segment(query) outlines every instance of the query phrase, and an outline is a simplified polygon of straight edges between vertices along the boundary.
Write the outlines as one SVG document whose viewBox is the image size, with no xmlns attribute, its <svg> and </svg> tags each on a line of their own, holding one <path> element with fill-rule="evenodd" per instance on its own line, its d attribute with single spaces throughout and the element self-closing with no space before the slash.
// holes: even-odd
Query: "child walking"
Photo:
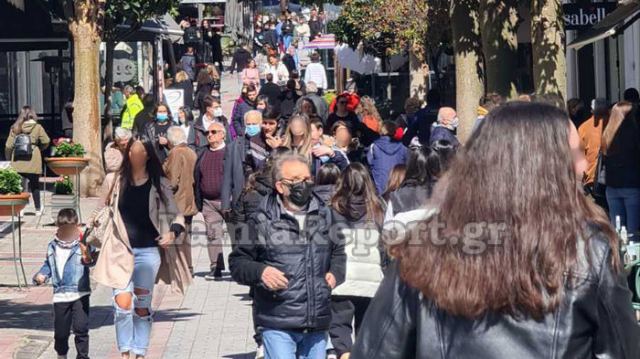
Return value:
<svg viewBox="0 0 640 359">
<path fill-rule="evenodd" d="M 81 242 L 78 216 L 75 209 L 63 209 L 58 213 L 56 222 L 57 230 L 56 237 L 48 244 L 47 257 L 43 265 L 33 279 L 35 284 L 42 285 L 50 279 L 53 285 L 54 329 L 55 348 L 59 359 L 66 358 L 69 347 L 68 342 L 71 328 L 73 329 L 78 359 L 84 359 L 89 358 L 89 298 L 90 292 L 89 267 L 94 264 L 94 250 Z"/>
</svg>

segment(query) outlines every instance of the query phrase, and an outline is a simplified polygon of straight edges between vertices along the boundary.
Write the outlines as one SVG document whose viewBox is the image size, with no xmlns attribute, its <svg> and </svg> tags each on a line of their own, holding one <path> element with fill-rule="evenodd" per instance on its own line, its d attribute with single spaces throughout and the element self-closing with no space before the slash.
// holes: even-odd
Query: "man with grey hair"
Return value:
<svg viewBox="0 0 640 359">
<path fill-rule="evenodd" d="M 175 202 L 180 213 L 184 214 L 185 220 L 185 238 L 178 245 L 179 250 L 183 252 L 187 259 L 188 265 L 191 272 L 193 275 L 193 268 L 191 252 L 191 222 L 194 215 L 199 212 L 195 203 L 194 188 L 194 170 L 197 157 L 194 151 L 188 147 L 184 131 L 178 126 L 172 126 L 167 131 L 168 146 L 170 150 L 166 160 L 163 165 L 164 172 L 169 180 L 174 194 Z"/>
<path fill-rule="evenodd" d="M 296 106 L 296 112 L 301 112 L 302 104 L 305 99 L 310 100 L 314 105 L 317 114 L 321 119 L 324 125 L 328 117 L 329 111 L 329 107 L 327 103 L 324 98 L 320 96 L 318 92 L 318 88 L 316 82 L 311 81 L 306 84 L 306 95 L 302 97 L 297 101 Z"/>
<path fill-rule="evenodd" d="M 241 284 L 252 286 L 254 292 L 255 324 L 263 329 L 262 334 L 265 356 L 269 358 L 296 358 L 290 353 L 298 353 L 299 357 L 318 359 L 326 357 L 326 339 L 331 320 L 331 290 L 344 281 L 346 261 L 343 236 L 335 228 L 335 223 L 330 209 L 324 205 L 321 199 L 312 193 L 313 184 L 307 159 L 297 154 L 287 154 L 277 159 L 273 167 L 273 180 L 275 191 L 263 200 L 255 214 L 247 220 L 247 238 L 241 238 L 229 258 L 232 278 Z"/>
<path fill-rule="evenodd" d="M 195 192 L 196 206 L 203 215 L 206 227 L 207 241 L 207 246 L 210 262 L 210 272 L 204 276 L 206 280 L 221 280 L 224 267 L 222 247 L 224 235 L 224 222 L 221 204 L 221 198 L 223 179 L 226 175 L 224 168 L 226 150 L 225 139 L 226 133 L 225 126 L 218 122 L 212 122 L 207 129 L 207 136 L 208 148 L 198 152 L 198 157 L 195 167 Z"/>
</svg>

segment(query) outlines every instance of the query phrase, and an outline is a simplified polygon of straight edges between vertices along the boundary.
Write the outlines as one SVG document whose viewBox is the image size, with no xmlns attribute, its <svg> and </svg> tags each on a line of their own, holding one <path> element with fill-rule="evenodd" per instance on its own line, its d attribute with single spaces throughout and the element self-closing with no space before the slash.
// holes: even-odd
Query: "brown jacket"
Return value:
<svg viewBox="0 0 640 359">
<path fill-rule="evenodd" d="M 195 203 L 194 190 L 194 170 L 197 159 L 196 153 L 184 143 L 171 149 L 166 160 L 163 165 L 165 173 L 170 181 L 174 195 L 175 201 L 179 211 L 186 216 L 192 216 L 199 213 Z"/>
<path fill-rule="evenodd" d="M 22 128 L 22 133 L 29 134 L 31 138 L 32 150 L 32 155 L 30 160 L 13 161 L 13 152 L 16 134 L 14 134 L 11 130 L 5 146 L 5 158 L 12 160 L 11 166 L 19 173 L 36 174 L 42 174 L 42 158 L 41 151 L 46 149 L 48 147 L 50 140 L 43 127 L 34 120 L 28 120 L 23 123 Z"/>
<path fill-rule="evenodd" d="M 111 236 L 103 239 L 99 257 L 91 277 L 99 283 L 114 288 L 124 288 L 131 279 L 134 267 L 134 258 L 127 234 L 126 228 L 118 210 L 119 194 L 119 176 L 109 178 L 103 185 L 103 191 L 109 192 L 113 183 L 115 183 L 110 202 L 114 211 L 114 221 L 116 236 Z M 183 294 L 192 280 L 183 246 L 179 245 L 185 238 L 184 232 L 175 242 L 166 249 L 160 247 L 161 263 L 156 282 L 170 284 L 173 291 Z M 178 210 L 175 204 L 169 181 L 162 177 L 162 192 L 167 202 L 162 201 L 154 186 L 151 187 L 149 199 L 149 217 L 160 235 L 169 232 L 171 223 L 177 223 L 184 226 L 184 217 Z"/>
</svg>

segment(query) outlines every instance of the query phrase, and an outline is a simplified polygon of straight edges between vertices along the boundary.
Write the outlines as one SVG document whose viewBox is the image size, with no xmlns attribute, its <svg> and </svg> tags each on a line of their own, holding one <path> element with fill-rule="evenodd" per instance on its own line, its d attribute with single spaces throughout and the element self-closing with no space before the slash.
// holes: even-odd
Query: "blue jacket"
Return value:
<svg viewBox="0 0 640 359">
<path fill-rule="evenodd" d="M 376 188 L 379 194 L 382 194 L 385 190 L 389 174 L 396 165 L 405 163 L 407 156 L 407 148 L 400 142 L 392 141 L 389 136 L 381 136 L 380 138 L 376 139 L 369 149 L 367 154 L 367 158 Z"/>
<path fill-rule="evenodd" d="M 435 142 L 441 140 L 445 140 L 451 143 L 455 147 L 459 146 L 459 142 L 454 132 L 446 127 L 438 126 L 433 125 L 431 131 L 429 143 L 431 146 Z"/>
<path fill-rule="evenodd" d="M 65 265 L 62 278 L 59 278 L 56 265 L 55 251 L 57 247 L 54 240 L 49 243 L 47 251 L 47 257 L 44 262 L 38 273 L 43 274 L 46 278 L 45 282 L 50 279 L 54 289 L 54 293 L 63 293 L 90 292 L 89 268 L 95 264 L 95 261 L 87 265 L 82 263 L 82 255 L 80 247 L 78 244 L 72 247 L 70 256 Z M 93 254 L 95 251 L 95 247 L 90 249 Z"/>
</svg>

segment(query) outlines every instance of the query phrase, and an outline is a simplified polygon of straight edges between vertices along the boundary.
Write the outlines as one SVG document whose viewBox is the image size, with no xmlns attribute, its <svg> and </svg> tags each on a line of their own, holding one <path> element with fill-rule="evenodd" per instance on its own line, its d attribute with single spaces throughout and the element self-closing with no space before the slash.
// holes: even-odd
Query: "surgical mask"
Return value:
<svg viewBox="0 0 640 359">
<path fill-rule="evenodd" d="M 288 199 L 291 203 L 300 208 L 304 207 L 308 204 L 310 200 L 313 187 L 313 184 L 307 181 L 304 181 L 289 185 L 289 192 Z"/>
<path fill-rule="evenodd" d="M 221 117 L 223 116 L 223 112 L 222 108 L 216 108 L 213 113 L 214 117 Z"/>
<path fill-rule="evenodd" d="M 457 116 L 455 117 L 451 120 L 450 126 L 455 129 L 456 128 L 458 127 L 459 123 L 459 119 Z"/>
<path fill-rule="evenodd" d="M 156 117 L 157 121 L 162 122 L 164 122 L 168 120 L 168 114 L 164 113 L 157 113 Z"/>
<path fill-rule="evenodd" d="M 259 134 L 261 130 L 261 129 L 260 125 L 255 124 L 253 125 L 247 125 L 245 130 L 245 134 L 249 136 L 249 137 L 253 137 Z"/>
</svg>

